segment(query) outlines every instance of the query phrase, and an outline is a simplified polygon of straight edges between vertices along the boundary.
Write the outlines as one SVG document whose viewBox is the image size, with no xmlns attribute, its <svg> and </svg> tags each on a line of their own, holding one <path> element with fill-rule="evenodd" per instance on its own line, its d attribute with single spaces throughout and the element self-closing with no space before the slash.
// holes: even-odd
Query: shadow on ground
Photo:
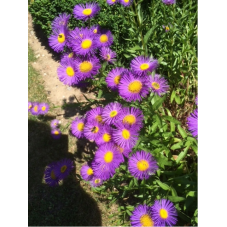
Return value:
<svg viewBox="0 0 227 227">
<path fill-rule="evenodd" d="M 64 181 L 62 185 L 55 187 L 51 187 L 47 185 L 43 181 L 44 170 L 47 165 L 54 161 L 60 160 L 64 158 L 74 159 L 74 155 L 68 152 L 68 136 L 64 135 L 58 140 L 52 139 L 50 135 L 51 128 L 46 124 L 31 120 L 28 120 L 28 194 L 28 225 L 31 226 L 102 226 L 101 217 L 99 209 L 95 200 L 88 195 L 81 187 L 75 173 L 75 168 Z"/>
</svg>

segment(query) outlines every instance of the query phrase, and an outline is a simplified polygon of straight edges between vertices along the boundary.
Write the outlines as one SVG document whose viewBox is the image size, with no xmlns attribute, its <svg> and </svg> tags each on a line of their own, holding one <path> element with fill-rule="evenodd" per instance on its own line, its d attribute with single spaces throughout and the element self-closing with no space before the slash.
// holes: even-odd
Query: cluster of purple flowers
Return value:
<svg viewBox="0 0 227 227">
<path fill-rule="evenodd" d="M 127 69 L 120 67 L 115 68 L 111 70 L 106 78 L 107 86 L 111 89 L 119 92 L 119 95 L 124 99 L 129 102 L 134 101 L 140 101 L 148 95 L 150 91 L 160 96 L 166 93 L 169 88 L 169 86 L 166 80 L 158 74 L 156 74 L 153 76 L 147 74 L 154 71 L 158 66 L 158 61 L 152 58 L 141 56 L 139 56 L 132 60 L 130 65 L 130 69 Z"/>
<path fill-rule="evenodd" d="M 177 211 L 173 203 L 170 201 L 166 199 L 162 199 L 159 201 L 160 200 L 155 200 L 153 206 L 142 205 L 138 205 L 134 210 L 130 218 L 131 224 L 133 226 L 172 226 L 176 224 L 177 222 Z"/>
<path fill-rule="evenodd" d="M 44 177 L 46 183 L 51 186 L 55 186 L 59 185 L 59 182 L 67 177 L 71 171 L 74 167 L 73 165 L 73 161 L 69 159 L 66 158 L 59 161 L 55 162 L 54 162 L 48 165 L 45 170 Z"/>
<path fill-rule="evenodd" d="M 88 78 L 92 78 L 99 73 L 99 70 L 101 66 L 99 58 L 110 63 L 114 63 L 116 60 L 116 53 L 109 48 L 113 42 L 113 36 L 109 30 L 101 29 L 99 25 L 95 25 L 90 28 L 81 28 L 77 27 L 73 30 L 69 30 L 68 25 L 68 21 L 71 16 L 64 13 L 56 17 L 52 23 L 52 33 L 49 39 L 49 44 L 51 48 L 57 52 L 63 52 L 66 48 L 67 50 L 62 56 L 57 72 L 60 81 L 69 86 L 76 85 L 80 82 Z M 86 21 L 94 16 L 99 12 L 100 8 L 97 3 L 87 3 L 84 5 L 79 4 L 75 6 L 73 12 L 75 18 Z M 99 53 L 96 51 L 99 50 Z"/>
<path fill-rule="evenodd" d="M 198 136 L 198 108 L 194 110 L 187 119 L 188 129 L 191 133 L 193 137 L 197 138 Z M 195 100 L 196 105 L 198 105 L 198 95 Z"/>
<path fill-rule="evenodd" d="M 113 5 L 117 3 L 119 3 L 124 6 L 126 7 L 130 6 L 133 2 L 133 0 L 107 0 L 107 4 L 109 5 Z"/>
<path fill-rule="evenodd" d="M 43 115 L 47 113 L 49 109 L 49 105 L 47 103 L 43 103 L 33 102 L 28 101 L 28 112 L 29 112 L 33 115 Z"/>
<path fill-rule="evenodd" d="M 98 147 L 93 161 L 84 165 L 81 169 L 81 175 L 83 179 L 91 182 L 92 186 L 99 186 L 104 181 L 112 177 L 115 173 L 116 168 L 120 167 L 120 163 L 124 162 L 124 157 L 129 158 L 128 168 L 133 177 L 139 179 L 147 179 L 154 174 L 158 167 L 157 163 L 151 154 L 144 151 L 138 151 L 130 156 L 128 155 L 132 152 L 132 148 L 136 145 L 138 138 L 140 129 L 143 127 L 143 121 L 144 117 L 142 112 L 140 109 L 133 107 L 123 107 L 119 102 L 113 102 L 103 107 L 97 107 L 87 112 L 84 117 L 76 117 L 71 124 L 71 133 L 78 138 L 86 138 L 89 140 L 94 140 Z M 98 180 L 98 184 L 95 184 L 94 179 Z"/>
<path fill-rule="evenodd" d="M 60 138 L 62 133 L 61 132 L 59 128 L 58 129 L 59 125 L 59 122 L 60 124 L 59 120 L 55 119 L 53 121 L 52 119 L 50 126 L 51 124 L 51 135 L 54 139 L 58 139 Z"/>
</svg>

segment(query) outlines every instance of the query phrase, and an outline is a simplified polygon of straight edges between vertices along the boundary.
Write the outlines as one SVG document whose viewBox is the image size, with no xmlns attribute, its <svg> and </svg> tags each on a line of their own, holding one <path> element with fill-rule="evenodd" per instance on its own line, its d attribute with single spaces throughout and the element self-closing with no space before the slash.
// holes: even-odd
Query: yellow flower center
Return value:
<svg viewBox="0 0 227 227">
<path fill-rule="evenodd" d="M 128 90 L 132 93 L 139 93 L 141 91 L 142 87 L 142 83 L 139 81 L 135 81 L 131 82 L 128 86 Z"/>
<path fill-rule="evenodd" d="M 93 174 L 93 172 L 92 168 L 88 168 L 87 173 L 89 176 Z"/>
<path fill-rule="evenodd" d="M 117 86 L 120 82 L 120 80 L 121 76 L 119 75 L 114 78 L 114 82 Z"/>
<path fill-rule="evenodd" d="M 69 54 L 68 57 L 71 58 L 73 57 L 74 53 L 73 52 Z"/>
<path fill-rule="evenodd" d="M 34 109 L 35 112 L 39 111 L 38 110 L 38 106 L 35 106 Z"/>
<path fill-rule="evenodd" d="M 31 109 L 32 105 L 29 105 L 28 109 Z"/>
<path fill-rule="evenodd" d="M 131 115 L 126 115 L 123 119 L 123 123 L 127 123 L 131 125 L 135 123 L 136 121 L 136 120 L 135 116 L 130 114 Z"/>
<path fill-rule="evenodd" d="M 84 123 L 80 122 L 79 124 L 78 122 L 77 128 L 79 131 L 83 131 L 84 127 Z"/>
<path fill-rule="evenodd" d="M 105 34 L 104 34 L 100 36 L 100 42 L 103 43 L 107 42 L 108 40 L 108 36 Z"/>
<path fill-rule="evenodd" d="M 140 68 L 141 70 L 145 70 L 149 68 L 149 64 L 145 63 L 141 64 Z"/>
<path fill-rule="evenodd" d="M 83 12 L 84 15 L 89 16 L 92 12 L 92 10 L 90 9 L 84 9 Z"/>
<path fill-rule="evenodd" d="M 108 163 L 112 162 L 113 158 L 113 152 L 111 151 L 109 151 L 105 154 L 104 159 L 106 163 Z"/>
<path fill-rule="evenodd" d="M 122 135 L 124 139 L 129 139 L 130 137 L 130 132 L 128 130 L 124 129 L 122 131 Z"/>
<path fill-rule="evenodd" d="M 109 142 L 111 138 L 110 134 L 106 133 L 103 135 L 103 139 L 105 142 Z"/>
<path fill-rule="evenodd" d="M 55 170 L 52 170 L 50 175 L 53 180 L 57 179 L 56 178 L 54 171 Z"/>
<path fill-rule="evenodd" d="M 117 0 L 112 0 L 112 2 L 115 2 Z"/>
<path fill-rule="evenodd" d="M 64 165 L 61 167 L 61 173 L 64 173 L 66 171 L 67 167 L 68 166 Z"/>
<path fill-rule="evenodd" d="M 96 184 L 100 183 L 100 179 L 95 179 L 95 181 L 94 181 Z"/>
<path fill-rule="evenodd" d="M 170 29 L 167 25 L 165 29 L 168 31 L 170 30 Z"/>
<path fill-rule="evenodd" d="M 58 36 L 58 41 L 59 43 L 63 43 L 65 40 L 65 35 L 62 33 L 61 32 Z"/>
<path fill-rule="evenodd" d="M 141 160 L 137 162 L 137 168 L 141 171 L 146 171 L 149 167 L 149 163 L 145 160 Z"/>
<path fill-rule="evenodd" d="M 143 227 L 147 227 L 150 226 L 148 227 L 154 226 L 154 223 L 150 216 L 147 214 L 143 215 L 142 215 L 140 219 L 140 223 L 141 223 Z"/>
<path fill-rule="evenodd" d="M 84 40 L 83 40 L 81 44 L 81 46 L 83 49 L 87 49 L 91 47 L 92 43 L 92 41 L 88 39 Z"/>
<path fill-rule="evenodd" d="M 115 117 L 117 114 L 117 112 L 118 111 L 114 110 L 110 112 L 110 117 Z"/>
<path fill-rule="evenodd" d="M 93 67 L 92 63 L 88 62 L 89 61 L 85 61 L 81 63 L 79 67 L 80 71 L 84 73 L 90 72 L 91 71 Z"/>
<path fill-rule="evenodd" d="M 102 119 L 101 115 L 97 115 L 95 118 L 99 123 L 102 123 Z"/>
<path fill-rule="evenodd" d="M 97 133 L 99 130 L 100 129 L 96 126 L 94 126 L 91 131 L 94 133 Z"/>
<path fill-rule="evenodd" d="M 60 133 L 57 131 L 55 131 L 54 134 L 57 135 Z"/>
<path fill-rule="evenodd" d="M 111 55 L 107 54 L 106 59 L 108 62 L 110 60 L 110 56 Z"/>
<path fill-rule="evenodd" d="M 97 29 L 94 29 L 93 32 L 94 33 L 96 34 L 97 33 Z"/>
<path fill-rule="evenodd" d="M 161 209 L 160 212 L 160 214 L 161 218 L 166 219 L 168 217 L 168 213 L 165 209 Z"/>
<path fill-rule="evenodd" d="M 152 87 L 157 90 L 161 88 L 160 87 L 159 83 L 155 82 L 152 82 Z"/>
<path fill-rule="evenodd" d="M 71 77 L 74 76 L 74 72 L 73 68 L 69 66 L 69 67 L 66 68 L 66 74 Z"/>
<path fill-rule="evenodd" d="M 46 109 L 46 107 L 44 105 L 41 109 L 43 110 L 41 111 L 45 111 Z"/>
</svg>

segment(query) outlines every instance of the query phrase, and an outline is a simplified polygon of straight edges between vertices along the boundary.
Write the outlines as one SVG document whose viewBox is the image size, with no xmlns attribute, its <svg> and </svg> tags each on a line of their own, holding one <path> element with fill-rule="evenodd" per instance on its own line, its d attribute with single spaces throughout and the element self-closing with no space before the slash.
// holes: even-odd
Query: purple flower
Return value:
<svg viewBox="0 0 227 227">
<path fill-rule="evenodd" d="M 127 125 L 123 125 L 122 123 L 117 123 L 115 124 L 117 128 L 115 129 L 113 129 L 112 137 L 114 142 L 121 147 L 129 149 L 133 148 L 135 146 L 138 139 L 138 130 L 134 129 Z"/>
<path fill-rule="evenodd" d="M 87 57 L 80 59 L 82 58 L 76 58 L 75 61 L 75 66 L 77 75 L 80 81 L 81 80 L 85 80 L 87 78 L 93 78 L 97 73 L 98 75 L 98 70 L 99 70 L 101 66 L 97 57 L 93 56 L 89 56 L 91 57 Z"/>
<path fill-rule="evenodd" d="M 65 44 L 66 46 L 66 38 L 68 34 L 68 31 L 65 26 L 56 28 L 50 36 L 48 40 L 50 46 L 54 51 L 59 52 L 63 51 L 64 49 Z"/>
<path fill-rule="evenodd" d="M 108 31 L 104 30 L 100 32 L 102 33 L 100 34 L 96 37 L 97 41 L 98 48 L 99 47 L 107 47 L 111 46 L 111 45 L 113 42 L 113 37 L 110 31 Z"/>
<path fill-rule="evenodd" d="M 102 116 L 103 108 L 101 107 L 97 107 L 92 109 L 86 113 L 86 119 L 87 121 L 91 121 L 95 120 L 99 123 L 102 124 L 104 123 L 101 114 Z"/>
<path fill-rule="evenodd" d="M 37 102 L 33 102 L 32 107 L 30 113 L 31 111 L 32 115 L 39 115 L 40 110 L 39 107 L 39 103 Z"/>
<path fill-rule="evenodd" d="M 134 101 L 141 101 L 142 99 L 142 97 L 146 97 L 149 93 L 149 77 L 137 76 L 132 73 L 129 70 L 128 72 L 124 72 L 122 77 L 121 78 L 120 83 L 118 86 L 119 91 L 119 95 L 124 99 L 129 102 Z"/>
<path fill-rule="evenodd" d="M 58 127 L 59 125 L 59 120 L 55 119 L 51 121 L 51 128 L 53 128 L 53 129 Z"/>
<path fill-rule="evenodd" d="M 107 4 L 109 5 L 113 5 L 119 2 L 119 0 L 107 0 Z"/>
<path fill-rule="evenodd" d="M 120 80 L 122 76 L 122 73 L 127 69 L 116 67 L 118 68 L 113 69 L 109 72 L 107 77 L 106 78 L 106 82 L 108 87 L 113 90 L 117 90 L 118 88 L 118 86 L 120 82 Z"/>
<path fill-rule="evenodd" d="M 75 61 L 71 58 L 69 59 L 65 59 L 65 61 L 60 63 L 62 64 L 58 67 L 57 72 L 59 79 L 62 82 L 66 85 L 72 86 L 78 83 L 78 78 L 76 74 L 75 68 Z"/>
<path fill-rule="evenodd" d="M 121 154 L 127 158 L 129 157 L 129 155 L 132 151 L 132 149 L 126 148 L 124 148 L 116 144 L 115 145 L 117 149 Z"/>
<path fill-rule="evenodd" d="M 72 48 L 78 43 L 78 39 L 81 38 L 83 38 L 83 35 L 84 31 L 87 31 L 87 28 L 81 28 L 77 27 L 73 30 L 69 31 L 69 34 L 67 38 L 67 45 L 71 48 Z"/>
<path fill-rule="evenodd" d="M 90 182 L 90 183 L 92 187 L 97 187 L 103 184 L 103 180 L 97 177 L 93 177 L 93 178 Z"/>
<path fill-rule="evenodd" d="M 33 107 L 33 103 L 29 101 L 28 102 L 28 112 L 31 112 L 31 108 Z"/>
<path fill-rule="evenodd" d="M 95 120 L 91 121 L 89 121 L 85 124 L 84 129 L 84 135 L 87 139 L 92 140 L 94 140 L 100 136 L 102 129 L 103 126 Z"/>
<path fill-rule="evenodd" d="M 62 179 L 66 178 L 74 167 L 73 165 L 73 161 L 69 159 L 65 158 L 66 159 L 63 159 L 57 162 L 57 165 L 60 171 L 60 173 L 59 178 Z"/>
<path fill-rule="evenodd" d="M 102 114 L 103 121 L 107 124 L 110 125 L 110 124 L 114 124 L 116 120 L 117 120 L 122 108 L 122 105 L 120 103 L 116 102 L 111 102 L 113 103 L 110 103 L 104 107 Z"/>
<path fill-rule="evenodd" d="M 94 3 L 86 3 L 86 5 L 82 5 L 82 4 L 75 5 L 73 12 L 74 13 L 74 17 L 79 20 L 85 20 L 85 21 L 95 16 L 100 10 L 100 8 L 98 4 Z"/>
<path fill-rule="evenodd" d="M 85 119 L 82 117 L 76 117 L 72 122 L 71 127 L 71 131 L 74 136 L 78 138 L 83 138 L 84 136 L 83 132 L 84 132 Z"/>
<path fill-rule="evenodd" d="M 115 56 L 116 58 L 116 52 L 112 51 L 109 47 L 102 47 L 100 51 L 100 55 L 102 59 L 108 61 L 106 62 L 112 63 L 116 61 Z"/>
<path fill-rule="evenodd" d="M 47 113 L 49 109 L 49 105 L 46 103 L 40 103 L 39 106 L 39 111 L 40 109 L 39 114 L 41 114 L 43 115 Z"/>
<path fill-rule="evenodd" d="M 54 30 L 55 29 L 63 26 L 67 27 L 68 21 L 70 17 L 70 15 L 68 15 L 65 13 L 61 14 L 59 14 L 59 16 L 54 19 L 51 25 L 52 25 L 52 29 Z"/>
<path fill-rule="evenodd" d="M 138 205 L 134 210 L 132 213 L 131 218 L 130 216 L 131 225 L 135 227 L 150 226 L 148 227 L 154 226 L 154 222 L 151 216 L 152 212 L 151 211 L 151 207 L 146 205 Z"/>
<path fill-rule="evenodd" d="M 176 2 L 176 0 L 162 0 L 163 3 L 167 5 L 175 4 Z"/>
<path fill-rule="evenodd" d="M 100 32 L 100 26 L 98 25 L 93 25 L 90 29 L 93 33 L 95 35 L 99 34 Z"/>
<path fill-rule="evenodd" d="M 195 109 L 193 113 L 191 113 L 189 117 L 187 119 L 188 129 L 191 133 L 193 137 L 197 137 L 198 135 L 198 109 Z"/>
<path fill-rule="evenodd" d="M 112 139 L 112 130 L 111 126 L 107 125 L 104 125 L 101 132 L 99 137 L 97 137 L 95 141 L 97 144 L 99 146 L 103 144 L 104 144 L 108 143 L 113 142 Z"/>
<path fill-rule="evenodd" d="M 76 55 L 72 52 L 66 52 L 68 53 L 64 53 L 61 58 L 60 64 L 66 63 L 67 65 L 67 61 L 71 59 L 74 59 L 72 58 Z"/>
<path fill-rule="evenodd" d="M 94 176 L 99 178 L 103 180 L 107 180 L 115 174 L 115 170 L 119 167 L 121 159 L 121 155 L 116 149 L 116 148 L 113 143 L 106 143 L 108 144 L 104 144 L 99 147 L 95 154 L 94 161 L 92 164 L 92 167 L 94 171 Z"/>
<path fill-rule="evenodd" d="M 167 80 L 162 77 L 158 74 L 156 74 L 153 76 L 148 77 L 150 78 L 150 87 L 153 93 L 154 92 L 156 94 L 160 95 L 159 96 L 163 95 L 168 92 L 169 86 Z"/>
<path fill-rule="evenodd" d="M 92 180 L 94 175 L 93 172 L 93 168 L 92 170 L 91 164 L 92 163 L 88 162 L 86 164 L 81 167 L 80 173 L 83 179 L 83 180 L 88 181 Z"/>
<path fill-rule="evenodd" d="M 138 179 L 147 179 L 157 171 L 158 167 L 156 160 L 155 160 L 151 154 L 142 150 L 143 151 L 138 151 L 135 153 L 130 157 L 129 158 L 128 165 L 128 169 L 132 176 L 133 176 Z"/>
<path fill-rule="evenodd" d="M 51 131 L 51 135 L 53 139 L 59 139 L 61 136 L 61 131 L 59 129 L 55 128 L 54 127 Z"/>
<path fill-rule="evenodd" d="M 158 66 L 158 60 L 151 58 L 143 56 L 139 56 L 137 57 L 131 61 L 130 67 L 131 67 L 135 74 L 142 75 L 147 74 L 147 72 L 153 72 Z"/>
<path fill-rule="evenodd" d="M 164 26 L 166 25 L 161 26 L 165 29 L 165 32 L 169 32 L 170 28 L 171 27 L 173 27 L 171 25 L 167 26 L 169 25 Z"/>
<path fill-rule="evenodd" d="M 175 225 L 177 222 L 177 211 L 173 203 L 166 199 L 161 199 L 160 201 L 156 200 L 155 200 L 154 204 L 151 208 L 152 214 L 152 219 L 153 219 L 156 226 L 167 226 L 165 225 L 171 226 Z"/>
<path fill-rule="evenodd" d="M 126 7 L 130 6 L 133 1 L 134 0 L 119 0 L 120 4 Z"/>
</svg>

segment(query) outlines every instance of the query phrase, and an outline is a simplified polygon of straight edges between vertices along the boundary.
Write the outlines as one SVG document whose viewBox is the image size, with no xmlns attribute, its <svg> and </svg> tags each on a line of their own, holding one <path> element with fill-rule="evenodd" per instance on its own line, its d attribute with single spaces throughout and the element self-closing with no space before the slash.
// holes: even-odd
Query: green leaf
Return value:
<svg viewBox="0 0 227 227">
<path fill-rule="evenodd" d="M 191 197 L 197 197 L 197 192 L 195 191 L 191 191 L 187 193 L 186 197 L 190 196 Z"/>
<path fill-rule="evenodd" d="M 179 132 L 182 137 L 182 138 L 186 138 L 187 136 L 187 134 L 183 128 L 179 125 L 177 127 Z"/>
<path fill-rule="evenodd" d="M 183 147 L 183 142 L 182 141 L 178 143 L 173 145 L 171 148 L 171 150 L 174 150 L 179 149 Z"/>
<path fill-rule="evenodd" d="M 156 27 L 157 26 L 154 26 L 145 34 L 144 39 L 144 44 L 146 45 L 153 31 Z"/>
<path fill-rule="evenodd" d="M 172 186 L 171 188 L 172 196 L 177 196 L 177 192 L 176 191 Z"/>
<path fill-rule="evenodd" d="M 98 95 L 97 99 L 98 98 L 102 98 L 101 97 L 103 93 L 103 90 L 99 90 Z"/>
<path fill-rule="evenodd" d="M 175 90 L 173 90 L 171 95 L 170 102 L 172 103 L 175 97 Z"/>
<path fill-rule="evenodd" d="M 198 147 L 194 145 L 191 145 L 191 147 L 196 154 L 197 156 L 198 154 Z"/>
<path fill-rule="evenodd" d="M 157 110 L 161 105 L 164 101 L 166 97 L 167 96 L 163 96 L 163 97 L 159 99 L 152 105 L 152 109 L 155 110 Z"/>
<path fill-rule="evenodd" d="M 165 115 L 161 117 L 166 120 L 167 120 L 176 124 L 179 124 L 180 126 L 181 122 L 180 122 L 174 118 L 170 116 L 165 116 Z"/>
<path fill-rule="evenodd" d="M 186 156 L 187 152 L 190 147 L 190 145 L 188 145 L 184 150 L 184 151 L 179 154 L 177 159 L 176 162 L 177 163 L 178 163 Z"/>
<path fill-rule="evenodd" d="M 175 100 L 177 104 L 181 104 L 181 101 L 179 96 L 175 95 Z"/>
<path fill-rule="evenodd" d="M 172 202 L 180 202 L 185 200 L 185 198 L 184 197 L 172 196 L 168 196 L 168 199 Z"/>
<path fill-rule="evenodd" d="M 171 189 L 167 184 L 160 182 L 162 181 L 157 180 L 156 181 L 161 188 L 165 190 L 170 190 Z"/>
</svg>

